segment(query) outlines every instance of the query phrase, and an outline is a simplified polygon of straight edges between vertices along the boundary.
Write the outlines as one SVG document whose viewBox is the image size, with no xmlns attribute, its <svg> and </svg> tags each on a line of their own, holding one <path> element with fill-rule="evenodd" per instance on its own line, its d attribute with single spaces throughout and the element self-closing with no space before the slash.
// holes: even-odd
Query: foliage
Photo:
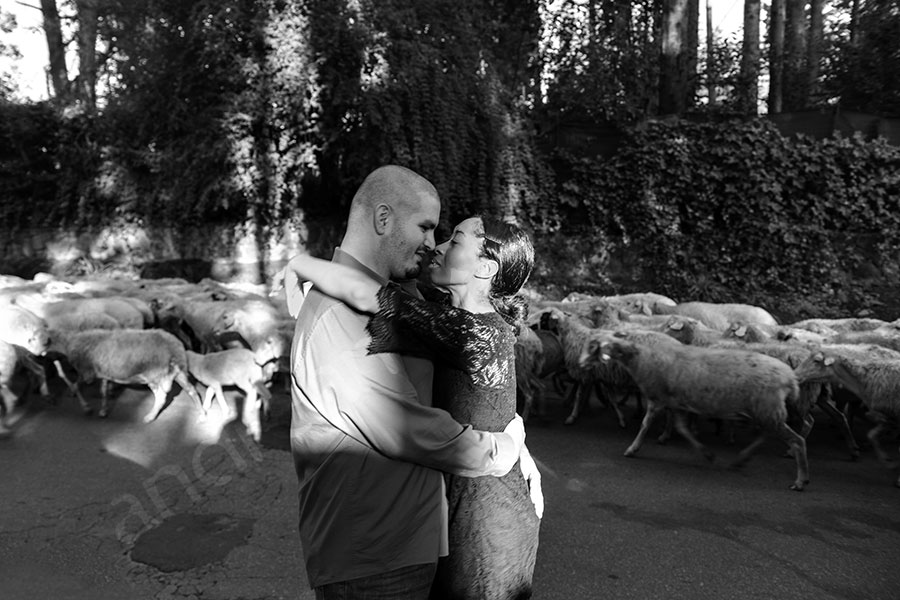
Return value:
<svg viewBox="0 0 900 600">
<path fill-rule="evenodd" d="M 573 177 L 562 184 L 579 198 L 591 224 L 636 255 L 637 279 L 652 283 L 655 290 L 677 298 L 758 303 L 784 313 L 794 313 L 793 303 L 802 298 L 820 314 L 834 314 L 864 304 L 866 291 L 853 288 L 853 279 L 867 268 L 883 272 L 892 268 L 900 241 L 900 149 L 880 140 L 868 142 L 859 137 L 822 140 L 785 138 L 765 120 L 719 124 L 692 124 L 685 122 L 651 122 L 633 129 L 628 142 L 613 159 L 600 165 L 589 159 L 572 159 Z M 859 242 L 871 242 L 866 253 Z"/>
<path fill-rule="evenodd" d="M 900 7 L 895 0 L 870 0 L 860 4 L 860 11 L 855 40 L 851 39 L 849 24 L 845 20 L 834 23 L 833 45 L 828 55 L 828 68 L 825 72 L 825 91 L 830 99 L 846 109 L 885 115 L 900 116 L 900 69 Z"/>
</svg>

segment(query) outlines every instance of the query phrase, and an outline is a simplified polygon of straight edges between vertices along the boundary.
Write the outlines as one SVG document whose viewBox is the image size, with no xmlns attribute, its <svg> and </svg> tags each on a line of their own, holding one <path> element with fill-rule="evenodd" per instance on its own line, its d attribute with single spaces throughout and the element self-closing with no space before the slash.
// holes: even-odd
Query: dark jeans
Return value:
<svg viewBox="0 0 900 600">
<path fill-rule="evenodd" d="M 316 600 L 427 600 L 436 569 L 436 563 L 430 563 L 405 567 L 381 574 L 340 582 L 336 582 L 315 588 Z"/>
</svg>

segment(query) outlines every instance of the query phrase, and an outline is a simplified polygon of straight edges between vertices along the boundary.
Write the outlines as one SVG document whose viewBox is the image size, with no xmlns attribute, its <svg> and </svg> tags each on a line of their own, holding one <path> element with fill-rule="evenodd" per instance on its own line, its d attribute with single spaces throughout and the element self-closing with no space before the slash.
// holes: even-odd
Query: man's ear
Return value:
<svg viewBox="0 0 900 600">
<path fill-rule="evenodd" d="M 475 277 L 481 279 L 490 279 L 499 272 L 499 263 L 495 260 L 484 258 L 483 257 L 475 272 Z"/>
<path fill-rule="evenodd" d="M 386 204 L 378 204 L 375 208 L 373 215 L 374 227 L 377 234 L 382 235 L 387 231 L 392 215 L 392 208 Z"/>
</svg>

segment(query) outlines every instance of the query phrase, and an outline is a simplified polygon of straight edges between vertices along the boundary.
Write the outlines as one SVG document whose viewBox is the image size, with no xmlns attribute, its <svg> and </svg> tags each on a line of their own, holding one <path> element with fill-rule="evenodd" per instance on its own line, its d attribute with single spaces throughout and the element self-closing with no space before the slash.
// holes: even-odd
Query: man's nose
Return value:
<svg viewBox="0 0 900 600">
<path fill-rule="evenodd" d="M 428 251 L 433 251 L 435 248 L 436 242 L 435 244 L 435 239 L 433 230 L 427 233 L 425 241 L 425 246 Z"/>
</svg>

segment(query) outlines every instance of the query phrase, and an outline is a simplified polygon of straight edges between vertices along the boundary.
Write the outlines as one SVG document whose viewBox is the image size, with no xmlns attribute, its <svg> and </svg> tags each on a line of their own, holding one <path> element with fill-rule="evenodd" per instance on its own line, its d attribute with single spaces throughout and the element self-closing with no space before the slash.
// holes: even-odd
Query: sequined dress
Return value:
<svg viewBox="0 0 900 600">
<path fill-rule="evenodd" d="M 445 409 L 459 422 L 484 431 L 502 431 L 515 414 L 514 333 L 498 313 L 479 314 L 414 298 L 389 285 L 379 292 L 380 311 L 369 321 L 369 331 L 372 336 L 369 352 L 396 352 L 430 358 L 435 366 L 433 402 L 435 406 Z M 532 578 L 538 545 L 539 521 L 530 498 L 527 485 L 517 463 L 507 476 L 470 478 L 446 475 L 449 506 L 449 555 L 439 563 L 431 598 L 438 600 L 501 600 L 530 598 Z"/>
</svg>

